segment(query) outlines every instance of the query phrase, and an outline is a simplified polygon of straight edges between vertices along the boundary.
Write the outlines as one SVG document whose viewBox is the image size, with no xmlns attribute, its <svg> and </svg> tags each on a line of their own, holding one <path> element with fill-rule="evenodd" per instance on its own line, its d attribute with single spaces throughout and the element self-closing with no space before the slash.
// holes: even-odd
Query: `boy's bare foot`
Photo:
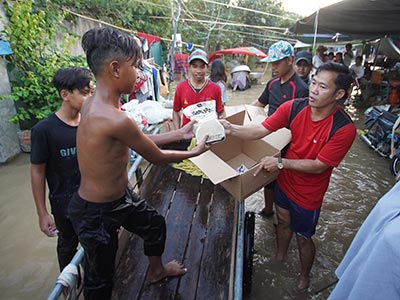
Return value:
<svg viewBox="0 0 400 300">
<path fill-rule="evenodd" d="M 307 289 L 308 289 L 310 283 L 310 279 L 307 275 L 307 277 L 303 276 L 301 276 L 298 278 L 297 285 L 297 290 L 299 291 L 303 291 Z"/>
<path fill-rule="evenodd" d="M 187 268 L 185 268 L 183 264 L 180 263 L 176 260 L 172 260 L 172 261 L 165 265 L 162 271 L 160 272 L 154 272 L 154 274 L 153 275 L 150 271 L 148 277 L 148 281 L 151 283 L 156 283 L 164 279 L 164 278 L 171 277 L 181 276 L 185 274 L 187 272 Z"/>
</svg>

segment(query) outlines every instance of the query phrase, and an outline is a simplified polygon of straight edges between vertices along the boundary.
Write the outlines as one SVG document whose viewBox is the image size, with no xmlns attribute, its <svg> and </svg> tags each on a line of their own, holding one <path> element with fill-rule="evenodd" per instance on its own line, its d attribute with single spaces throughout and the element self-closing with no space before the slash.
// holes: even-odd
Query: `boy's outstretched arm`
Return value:
<svg viewBox="0 0 400 300">
<path fill-rule="evenodd" d="M 194 136 L 193 131 L 193 126 L 195 122 L 196 121 L 191 121 L 180 129 L 171 131 L 159 134 L 148 135 L 153 142 L 157 145 L 159 146 L 173 142 L 183 140 L 189 140 Z"/>
</svg>

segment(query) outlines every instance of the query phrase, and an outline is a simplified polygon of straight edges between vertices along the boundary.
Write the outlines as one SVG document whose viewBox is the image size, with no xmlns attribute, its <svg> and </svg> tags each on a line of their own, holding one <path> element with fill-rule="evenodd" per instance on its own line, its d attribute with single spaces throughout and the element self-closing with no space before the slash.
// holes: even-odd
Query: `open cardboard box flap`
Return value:
<svg viewBox="0 0 400 300">
<path fill-rule="evenodd" d="M 257 106 L 251 105 L 245 104 L 247 105 L 244 105 L 248 116 L 250 121 L 252 121 L 257 117 L 265 119 L 267 116 L 265 109 L 265 108 Z"/>
</svg>

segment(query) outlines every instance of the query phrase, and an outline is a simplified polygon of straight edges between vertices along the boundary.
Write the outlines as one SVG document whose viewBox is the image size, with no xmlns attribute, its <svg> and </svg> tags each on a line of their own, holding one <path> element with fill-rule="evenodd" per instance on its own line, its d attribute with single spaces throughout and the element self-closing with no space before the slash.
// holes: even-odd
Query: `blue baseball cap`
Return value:
<svg viewBox="0 0 400 300">
<path fill-rule="evenodd" d="M 288 42 L 280 40 L 272 45 L 271 45 L 268 51 L 268 56 L 260 61 L 263 62 L 273 62 L 278 61 L 287 57 L 294 56 L 294 49 L 292 45 Z"/>
<path fill-rule="evenodd" d="M 207 54 L 204 50 L 200 49 L 195 49 L 190 55 L 188 61 L 189 64 L 194 60 L 198 59 L 203 61 L 204 63 L 208 65 L 208 61 Z"/>
</svg>

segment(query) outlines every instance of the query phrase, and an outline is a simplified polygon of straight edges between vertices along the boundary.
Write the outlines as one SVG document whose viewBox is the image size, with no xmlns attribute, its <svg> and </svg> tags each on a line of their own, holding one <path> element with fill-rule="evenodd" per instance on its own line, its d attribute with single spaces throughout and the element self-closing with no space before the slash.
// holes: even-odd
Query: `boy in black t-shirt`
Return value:
<svg viewBox="0 0 400 300">
<path fill-rule="evenodd" d="M 39 220 L 39 225 L 42 232 L 50 237 L 58 236 L 57 250 L 60 272 L 70 262 L 76 252 L 78 244 L 78 238 L 73 229 L 67 213 L 68 204 L 73 193 L 78 189 L 80 182 L 80 174 L 77 161 L 76 142 L 76 134 L 80 119 L 80 111 L 83 101 L 91 95 L 93 90 L 92 75 L 88 69 L 76 67 L 57 70 L 53 78 L 53 85 L 57 88 L 62 102 L 60 109 L 35 125 L 31 132 L 31 182 L 33 195 Z M 49 195 L 52 217 L 46 208 L 46 179 L 49 190 Z"/>
</svg>

